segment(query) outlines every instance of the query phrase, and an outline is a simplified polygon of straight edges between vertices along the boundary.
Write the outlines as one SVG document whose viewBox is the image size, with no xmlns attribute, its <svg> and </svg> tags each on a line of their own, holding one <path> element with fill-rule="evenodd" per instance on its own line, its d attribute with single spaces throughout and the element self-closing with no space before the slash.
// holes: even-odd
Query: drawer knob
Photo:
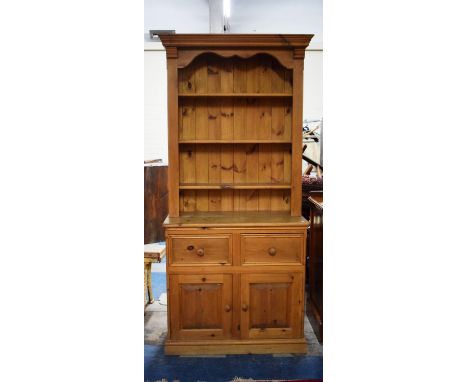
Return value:
<svg viewBox="0 0 468 382">
<path fill-rule="evenodd" d="M 230 305 L 226 305 L 225 307 L 225 311 L 228 312 L 232 311 L 231 310 L 231 306 Z"/>
<path fill-rule="evenodd" d="M 276 255 L 276 248 L 272 247 L 268 249 L 268 251 L 269 255 L 274 256 Z"/>
<path fill-rule="evenodd" d="M 193 245 L 189 245 L 187 248 L 187 250 L 191 251 L 195 248 L 194 247 Z"/>
<path fill-rule="evenodd" d="M 197 252 L 197 255 L 201 257 L 204 256 L 204 249 L 202 248 L 198 248 L 196 254 Z"/>
<path fill-rule="evenodd" d="M 245 312 L 248 311 L 248 305 L 247 304 L 243 304 L 242 306 L 242 310 Z"/>
</svg>

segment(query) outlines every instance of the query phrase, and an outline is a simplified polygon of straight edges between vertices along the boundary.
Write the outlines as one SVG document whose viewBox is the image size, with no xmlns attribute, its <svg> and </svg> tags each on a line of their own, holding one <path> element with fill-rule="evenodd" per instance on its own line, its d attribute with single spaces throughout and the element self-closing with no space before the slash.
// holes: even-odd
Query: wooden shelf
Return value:
<svg viewBox="0 0 468 382">
<path fill-rule="evenodd" d="M 179 226 L 190 227 L 207 227 L 212 226 L 217 227 L 228 226 L 232 227 L 237 226 L 247 227 L 252 226 L 256 227 L 259 226 L 276 226 L 280 225 L 285 226 L 308 226 L 308 221 L 301 216 L 291 216 L 289 212 L 248 212 L 245 211 L 241 212 L 187 212 L 178 217 L 167 217 L 163 224 L 166 228 Z"/>
<path fill-rule="evenodd" d="M 255 139 L 251 140 L 180 140 L 179 143 L 182 144 L 271 144 L 269 143 L 278 144 L 290 144 L 291 142 L 292 141 L 276 140 L 264 140 Z"/>
<path fill-rule="evenodd" d="M 259 189 L 290 189 L 292 185 L 288 184 L 277 184 L 279 183 L 273 184 L 258 183 L 234 184 L 219 184 L 197 183 L 181 183 L 178 188 L 184 190 L 203 190 L 208 189 L 206 190 L 213 189 L 219 190 L 228 189 L 254 189 L 252 190 Z"/>
<path fill-rule="evenodd" d="M 273 98 L 277 97 L 281 98 L 281 97 L 285 98 L 294 96 L 290 93 L 216 93 L 218 94 L 212 93 L 179 93 L 179 97 L 250 97 L 248 98 L 257 97 L 268 97 Z"/>
</svg>

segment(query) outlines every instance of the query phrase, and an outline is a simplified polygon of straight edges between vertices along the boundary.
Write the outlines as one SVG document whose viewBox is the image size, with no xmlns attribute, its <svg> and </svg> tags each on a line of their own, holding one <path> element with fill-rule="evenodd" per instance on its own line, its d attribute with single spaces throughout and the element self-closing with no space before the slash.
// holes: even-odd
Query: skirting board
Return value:
<svg viewBox="0 0 468 382">
<path fill-rule="evenodd" d="M 305 339 L 292 339 L 290 340 L 279 340 L 251 341 L 247 340 L 243 341 L 234 341 L 230 340 L 222 341 L 175 341 L 167 340 L 165 344 L 165 355 L 202 355 L 225 354 L 267 354 L 284 353 L 303 354 L 307 353 L 307 344 Z"/>
</svg>

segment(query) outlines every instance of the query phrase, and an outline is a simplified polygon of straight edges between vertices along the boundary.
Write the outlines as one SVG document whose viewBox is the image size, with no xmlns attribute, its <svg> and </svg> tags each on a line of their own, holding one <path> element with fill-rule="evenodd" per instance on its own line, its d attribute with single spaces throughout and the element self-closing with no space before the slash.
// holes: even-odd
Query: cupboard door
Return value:
<svg viewBox="0 0 468 382">
<path fill-rule="evenodd" d="M 301 338 L 304 307 L 302 284 L 302 274 L 295 272 L 276 274 L 242 274 L 241 279 L 241 336 L 245 339 L 290 338 Z"/>
<path fill-rule="evenodd" d="M 170 275 L 169 301 L 170 327 L 171 339 L 181 339 L 185 340 L 198 339 L 222 339 L 231 338 L 232 324 L 232 275 L 215 274 L 217 275 Z"/>
</svg>

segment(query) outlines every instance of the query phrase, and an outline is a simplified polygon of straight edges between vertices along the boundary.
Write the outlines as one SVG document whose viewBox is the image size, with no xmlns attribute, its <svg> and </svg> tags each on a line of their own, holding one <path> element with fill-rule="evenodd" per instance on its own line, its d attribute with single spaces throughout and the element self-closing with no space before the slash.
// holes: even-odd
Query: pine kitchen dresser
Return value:
<svg viewBox="0 0 468 382">
<path fill-rule="evenodd" d="M 306 353 L 307 347 L 304 337 L 304 271 L 307 222 L 301 215 L 301 183 L 303 68 L 304 53 L 313 35 L 174 34 L 160 36 L 167 55 L 169 165 L 168 181 L 169 195 L 169 214 L 164 223 L 166 240 L 168 296 L 168 335 L 165 345 L 166 354 Z"/>
</svg>

